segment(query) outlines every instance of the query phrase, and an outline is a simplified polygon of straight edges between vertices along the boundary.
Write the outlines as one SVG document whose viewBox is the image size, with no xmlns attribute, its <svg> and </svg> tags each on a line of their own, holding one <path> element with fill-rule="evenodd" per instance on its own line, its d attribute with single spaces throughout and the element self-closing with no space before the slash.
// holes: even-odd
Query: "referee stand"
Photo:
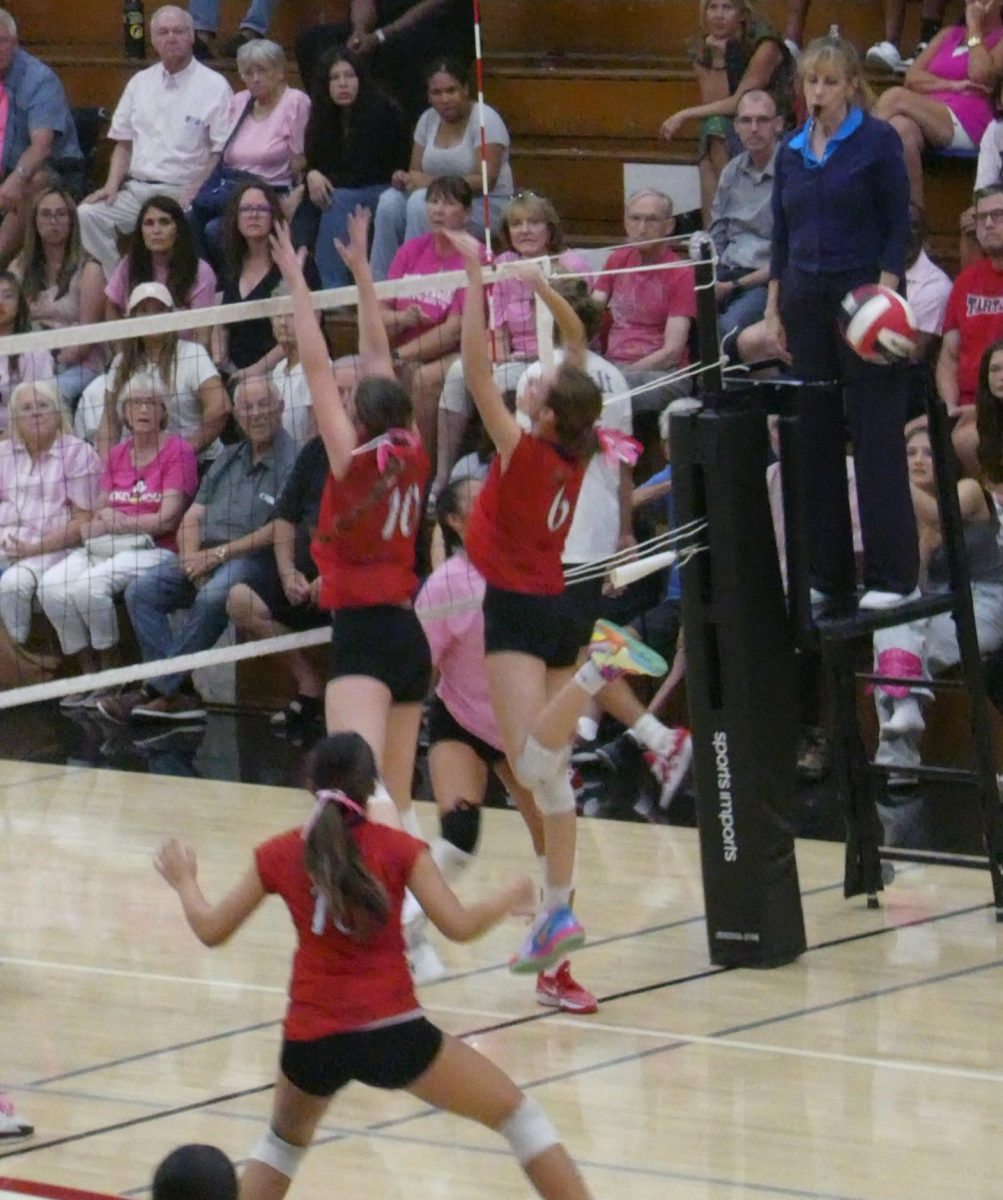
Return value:
<svg viewBox="0 0 1003 1200">
<path fill-rule="evenodd" d="M 673 404 L 671 426 L 676 523 L 706 519 L 708 553 L 696 556 L 681 573 L 698 817 L 711 961 L 723 965 L 775 966 L 797 957 L 804 949 L 804 930 L 794 851 L 795 765 L 798 728 L 797 649 L 820 654 L 832 713 L 837 784 L 847 829 L 844 895 L 863 895 L 874 909 L 885 881 L 880 849 L 884 834 L 876 806 L 892 769 L 870 761 L 860 730 L 857 701 L 858 682 L 966 690 L 970 701 L 971 765 L 964 769 L 923 765 L 909 771 L 921 779 L 968 784 L 978 795 L 997 920 L 1003 921 L 1003 830 L 983 670 L 978 648 L 970 582 L 946 412 L 936 394 L 927 394 L 928 421 L 950 589 L 883 611 L 860 610 L 854 595 L 843 608 L 811 609 L 803 484 L 809 466 L 799 453 L 798 418 L 807 389 L 834 389 L 836 384 L 784 380 L 725 384 L 720 368 L 712 260 L 707 250 L 697 263 L 698 329 L 701 354 L 700 398 Z M 960 651 L 960 677 L 919 681 L 856 671 L 859 644 L 876 630 L 949 611 L 955 621 Z M 769 452 L 766 417 L 779 416 L 788 590 L 784 595 L 766 489 Z"/>
</svg>

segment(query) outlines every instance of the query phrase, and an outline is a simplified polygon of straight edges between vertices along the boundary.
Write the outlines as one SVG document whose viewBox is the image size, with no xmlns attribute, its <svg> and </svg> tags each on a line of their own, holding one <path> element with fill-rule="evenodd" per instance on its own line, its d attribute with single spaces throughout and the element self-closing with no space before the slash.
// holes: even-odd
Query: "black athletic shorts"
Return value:
<svg viewBox="0 0 1003 1200">
<path fill-rule="evenodd" d="M 595 623 L 599 616 L 602 597 L 603 578 L 599 578 L 566 584 L 565 597 L 568 613 L 567 619 L 574 623 L 576 639 L 580 648 L 589 644 Z"/>
<path fill-rule="evenodd" d="M 429 705 L 427 727 L 429 739 L 429 749 L 441 742 L 453 741 L 468 745 L 489 768 L 506 758 L 503 753 L 461 725 L 452 714 L 439 695 L 434 695 Z"/>
<path fill-rule="evenodd" d="M 552 596 L 525 594 L 497 588 L 489 584 L 486 588 L 483 603 L 486 653 L 515 652 L 527 654 L 540 659 L 550 668 L 563 668 L 575 665 L 580 647 L 578 625 L 565 593 Z"/>
<path fill-rule="evenodd" d="M 432 669 L 429 647 L 420 623 L 412 609 L 389 605 L 337 609 L 332 614 L 332 638 L 328 676 L 329 680 L 350 676 L 363 676 L 376 679 L 388 686 L 394 703 L 419 703 L 426 698 L 430 685 Z"/>
<path fill-rule="evenodd" d="M 351 1081 L 357 1081 L 372 1087 L 392 1090 L 408 1087 L 424 1073 L 438 1055 L 443 1039 L 443 1033 L 423 1016 L 369 1030 L 359 1030 L 335 1034 L 312 1040 L 285 1040 L 282 1047 L 280 1066 L 283 1074 L 299 1089 L 311 1095 L 324 1097 L 331 1096 Z"/>
</svg>

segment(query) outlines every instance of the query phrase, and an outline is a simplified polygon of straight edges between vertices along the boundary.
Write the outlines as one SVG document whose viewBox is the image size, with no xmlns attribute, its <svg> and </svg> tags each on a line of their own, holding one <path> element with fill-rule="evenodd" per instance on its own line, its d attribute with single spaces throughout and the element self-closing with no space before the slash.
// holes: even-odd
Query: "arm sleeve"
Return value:
<svg viewBox="0 0 1003 1200">
<path fill-rule="evenodd" d="M 172 437 L 164 446 L 165 462 L 162 478 L 163 491 L 179 492 L 188 497 L 193 497 L 197 487 L 197 461 L 191 445 L 181 437 Z"/>
<path fill-rule="evenodd" d="M 232 126 L 229 119 L 230 110 L 233 94 L 229 85 L 223 77 L 219 75 L 220 85 L 217 96 L 207 115 L 206 123 L 208 130 L 210 153 L 216 153 L 222 151 Z"/>
<path fill-rule="evenodd" d="M 427 109 L 420 117 L 414 129 L 413 136 L 413 142 L 423 147 L 428 145 L 432 131 L 433 123 L 435 119 L 435 112 L 431 109 Z"/>
<path fill-rule="evenodd" d="M 108 135 L 109 139 L 117 141 L 133 141 L 135 134 L 133 123 L 133 111 L 135 102 L 136 82 L 138 76 L 134 76 L 127 85 L 114 111 Z"/>
<path fill-rule="evenodd" d="M 782 147 L 776 155 L 773 190 L 771 203 L 773 220 L 773 229 L 771 249 L 770 280 L 779 280 L 787 266 L 788 256 L 789 233 L 783 201 L 783 191 L 785 183 L 783 160 L 784 155 Z"/>
<path fill-rule="evenodd" d="M 876 185 L 877 201 L 883 233 L 883 242 L 879 262 L 880 269 L 902 278 L 905 273 L 906 252 L 909 236 L 909 204 L 910 190 L 901 139 L 892 127 L 883 122 L 877 122 L 880 132 L 875 149 Z"/>
<path fill-rule="evenodd" d="M 291 837 L 299 837 L 298 831 L 289 831 L 270 839 L 256 847 L 254 851 L 255 864 L 263 887 L 266 893 L 274 894 L 279 892 L 283 865 L 289 853 L 288 845 Z"/>
<path fill-rule="evenodd" d="M 44 128 L 59 133 L 66 132 L 68 109 L 65 93 L 57 76 L 50 72 L 40 74 L 37 86 L 33 88 L 28 105 L 27 124 L 30 134 Z"/>
<path fill-rule="evenodd" d="M 946 306 L 943 323 L 943 332 L 946 333 L 959 328 L 963 309 L 966 289 L 963 285 L 963 276 L 959 276 L 952 288 Z"/>
<path fill-rule="evenodd" d="M 195 283 L 189 295 L 189 305 L 191 309 L 207 308 L 213 306 L 218 285 L 215 273 L 210 265 L 203 260 L 199 259 Z"/>
<path fill-rule="evenodd" d="M 510 147 L 510 136 L 506 126 L 498 112 L 489 106 L 485 104 L 484 112 L 485 140 L 487 144 L 500 144 L 506 147 Z M 472 120 L 468 128 L 473 127 L 475 144 L 479 147 L 480 135 L 478 122 Z M 476 117 L 476 104 L 472 114 Z"/>
</svg>

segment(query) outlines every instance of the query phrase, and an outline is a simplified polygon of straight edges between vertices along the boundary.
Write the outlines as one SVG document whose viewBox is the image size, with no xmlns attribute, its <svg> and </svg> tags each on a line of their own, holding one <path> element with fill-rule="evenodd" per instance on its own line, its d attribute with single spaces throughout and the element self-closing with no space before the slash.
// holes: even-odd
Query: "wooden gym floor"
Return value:
<svg viewBox="0 0 1003 1200">
<path fill-rule="evenodd" d="M 576 974 L 603 998 L 596 1016 L 574 1017 L 536 1007 L 530 982 L 511 976 L 503 966 L 521 930 L 509 924 L 469 947 L 439 944 L 450 976 L 422 992 L 431 1017 L 493 1057 L 545 1105 L 580 1163 L 597 1199 L 682 1200 L 752 1197 L 870 1200 L 998 1197 L 1003 1160 L 997 1109 L 1003 1075 L 1003 1028 L 999 1020 L 1003 939 L 992 919 L 985 873 L 949 866 L 903 866 L 877 913 L 841 897 L 842 847 L 803 840 L 798 849 L 810 949 L 797 964 L 776 971 L 721 971 L 708 964 L 694 831 L 594 820 L 580 822 L 579 908 L 592 940 L 576 959 Z M 199 848 L 204 887 L 213 898 L 243 871 L 253 844 L 303 818 L 307 798 L 294 790 L 0 761 L 0 1082 L 38 1129 L 35 1139 L 0 1149 L 0 1194 L 34 1183 L 141 1197 L 161 1156 L 184 1141 L 213 1142 L 239 1160 L 257 1139 L 269 1108 L 292 937 L 282 903 L 273 899 L 225 949 L 206 951 L 189 934 L 174 898 L 149 863 L 162 837 L 183 834 Z M 407 1098 L 350 1087 L 336 1100 L 293 1188 L 292 1196 L 510 1200 L 530 1194 L 526 1183 L 497 1137 Z M 528 842 L 514 813 L 487 811 L 480 858 L 460 887 L 469 896 L 532 863 Z M 422 805 L 422 824 L 431 831 L 433 813 Z"/>
</svg>

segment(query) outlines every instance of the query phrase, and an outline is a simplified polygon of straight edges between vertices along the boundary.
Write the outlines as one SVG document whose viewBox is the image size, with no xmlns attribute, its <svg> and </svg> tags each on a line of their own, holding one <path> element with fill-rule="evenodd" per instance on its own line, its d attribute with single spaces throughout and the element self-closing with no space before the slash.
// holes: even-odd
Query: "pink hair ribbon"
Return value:
<svg viewBox="0 0 1003 1200">
<path fill-rule="evenodd" d="M 643 444 L 636 439 L 617 430 L 597 425 L 595 432 L 602 453 L 607 464 L 613 466 L 624 463 L 630 466 L 635 465 L 643 449 Z"/>
<path fill-rule="evenodd" d="M 322 789 L 315 793 L 315 805 L 302 830 L 302 837 L 304 841 L 308 839 L 328 804 L 335 803 L 364 820 L 368 817 L 365 809 L 339 789 Z"/>
<path fill-rule="evenodd" d="M 361 454 L 375 449 L 377 457 L 377 466 L 380 473 L 384 472 L 390 458 L 403 461 L 410 451 L 422 445 L 420 437 L 416 432 L 400 428 L 391 428 L 369 441 L 358 446 L 353 452 L 353 456 Z"/>
</svg>

